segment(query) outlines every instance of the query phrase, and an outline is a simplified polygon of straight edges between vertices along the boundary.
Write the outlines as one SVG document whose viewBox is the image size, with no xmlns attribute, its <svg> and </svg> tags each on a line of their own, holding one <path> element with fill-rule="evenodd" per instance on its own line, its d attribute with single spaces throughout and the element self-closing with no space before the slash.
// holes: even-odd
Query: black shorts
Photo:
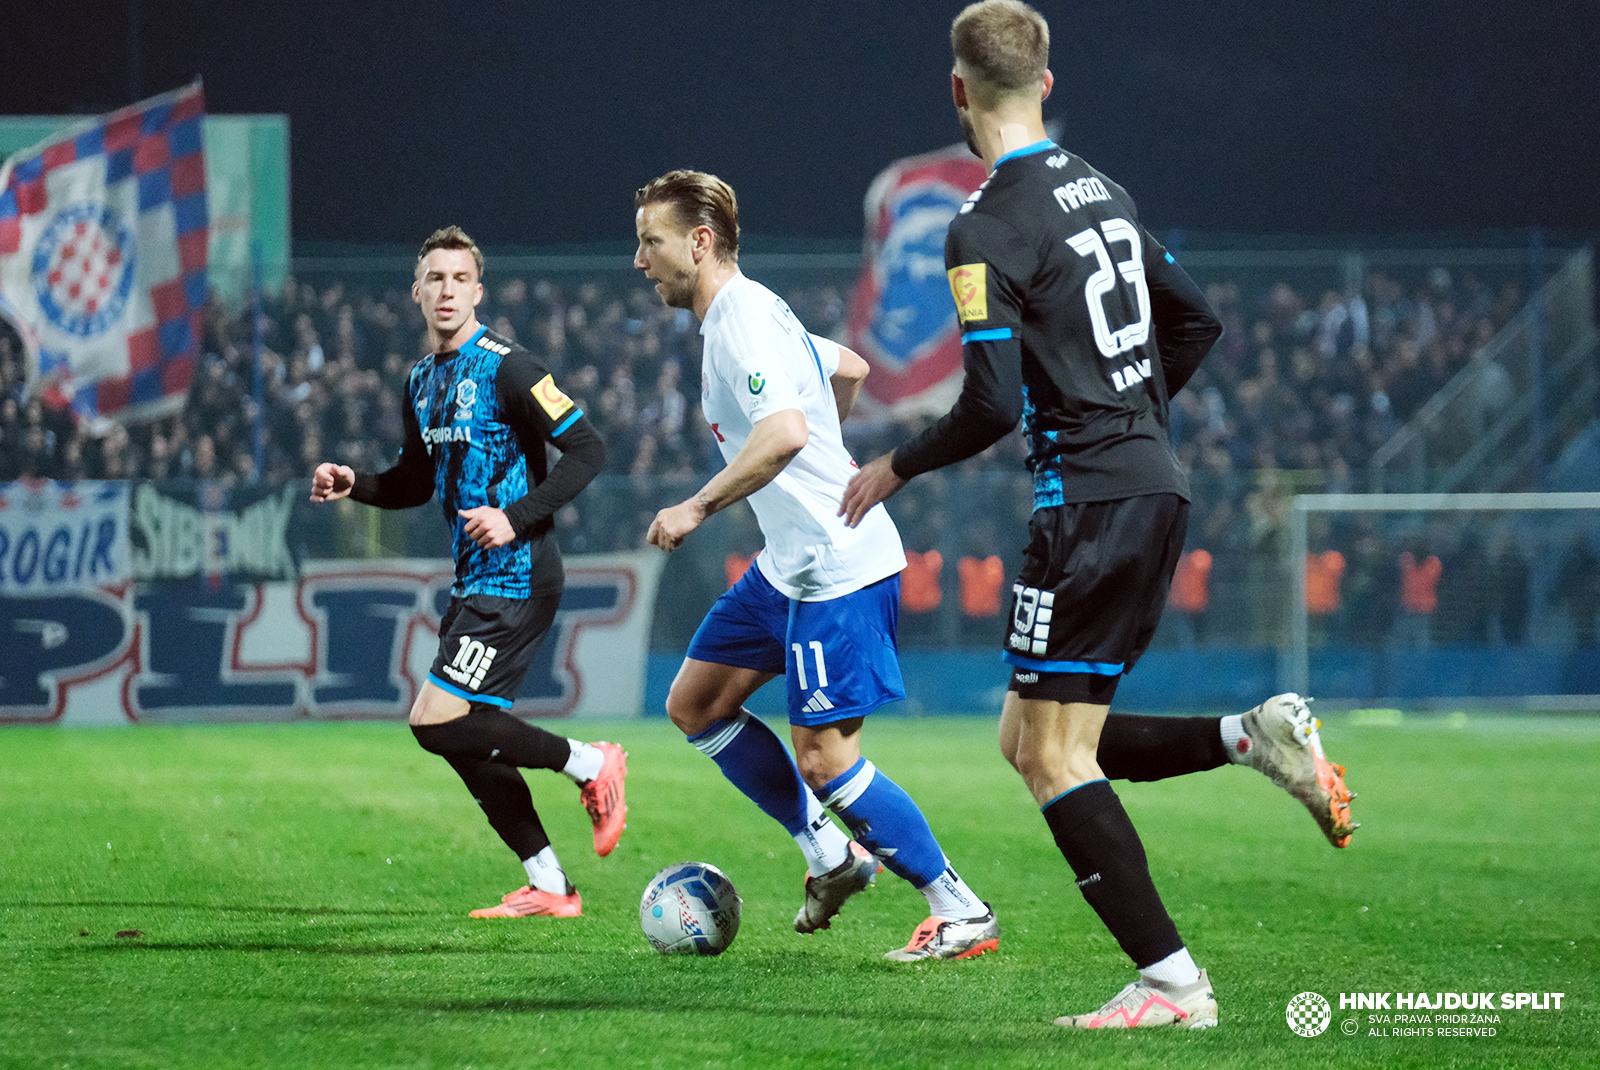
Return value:
<svg viewBox="0 0 1600 1070">
<path fill-rule="evenodd" d="M 441 621 L 439 649 L 428 676 L 431 683 L 470 702 L 481 702 L 509 709 L 543 639 L 551 627 L 561 599 L 561 591 L 536 593 L 525 599 L 481 594 L 453 597 Z"/>
<path fill-rule="evenodd" d="M 1185 538 L 1189 504 L 1175 494 L 1153 494 L 1118 500 L 1052 506 L 1035 511 L 1030 522 L 1030 542 L 1013 589 L 1004 656 L 1014 667 L 1010 687 L 1022 697 L 1109 705 L 1121 675 L 1131 669 L 1148 646 L 1159 622 Z"/>
</svg>

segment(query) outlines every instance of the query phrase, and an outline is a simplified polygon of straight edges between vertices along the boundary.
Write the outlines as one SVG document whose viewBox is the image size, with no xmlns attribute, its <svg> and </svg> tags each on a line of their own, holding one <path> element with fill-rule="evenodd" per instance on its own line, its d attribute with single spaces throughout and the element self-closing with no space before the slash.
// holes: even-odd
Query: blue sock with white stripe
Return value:
<svg viewBox="0 0 1600 1070">
<path fill-rule="evenodd" d="M 978 917 L 987 911 L 954 874 L 921 810 L 903 789 L 863 757 L 844 773 L 818 791 L 825 805 L 841 817 L 857 841 L 882 860 L 885 866 L 923 892 L 931 887 L 941 898 L 953 888 L 971 901 L 957 908 L 951 903 L 934 912 L 939 916 Z M 942 880 L 948 872 L 953 880 Z"/>
<path fill-rule="evenodd" d="M 771 728 L 742 709 L 735 717 L 720 720 L 687 740 L 715 762 L 725 777 L 769 816 L 778 821 L 795 840 L 805 856 L 812 875 L 824 874 L 847 859 L 849 840 L 832 822 L 801 776 L 790 753 Z"/>
</svg>

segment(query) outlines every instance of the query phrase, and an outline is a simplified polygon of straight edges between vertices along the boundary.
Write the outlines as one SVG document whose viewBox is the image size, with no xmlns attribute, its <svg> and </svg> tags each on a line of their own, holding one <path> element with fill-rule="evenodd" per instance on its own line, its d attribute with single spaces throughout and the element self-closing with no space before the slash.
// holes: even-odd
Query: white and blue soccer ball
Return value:
<svg viewBox="0 0 1600 1070">
<path fill-rule="evenodd" d="M 714 865 L 697 862 L 683 862 L 663 868 L 648 883 L 640 903 L 640 925 L 650 944 L 661 954 L 718 955 L 732 943 L 739 929 L 742 901 L 728 877 Z"/>
</svg>

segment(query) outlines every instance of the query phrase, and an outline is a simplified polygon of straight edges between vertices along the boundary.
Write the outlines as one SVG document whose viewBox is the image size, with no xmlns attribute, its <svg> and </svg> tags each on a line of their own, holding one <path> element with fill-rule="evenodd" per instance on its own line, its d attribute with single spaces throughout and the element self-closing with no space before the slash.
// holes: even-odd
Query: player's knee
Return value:
<svg viewBox="0 0 1600 1070">
<path fill-rule="evenodd" d="M 844 770 L 834 771 L 826 756 L 820 752 L 796 747 L 795 760 L 803 781 L 814 790 L 823 788 Z"/>
<path fill-rule="evenodd" d="M 673 724 L 687 736 L 693 736 L 703 731 L 717 721 L 738 712 L 738 707 L 723 711 L 716 703 L 704 703 L 675 685 L 669 692 L 666 703 L 666 711 Z"/>
<path fill-rule="evenodd" d="M 1019 747 L 1007 756 L 1009 762 L 1024 779 L 1030 781 L 1035 778 L 1050 772 L 1052 764 L 1044 753 L 1033 748 Z"/>
</svg>

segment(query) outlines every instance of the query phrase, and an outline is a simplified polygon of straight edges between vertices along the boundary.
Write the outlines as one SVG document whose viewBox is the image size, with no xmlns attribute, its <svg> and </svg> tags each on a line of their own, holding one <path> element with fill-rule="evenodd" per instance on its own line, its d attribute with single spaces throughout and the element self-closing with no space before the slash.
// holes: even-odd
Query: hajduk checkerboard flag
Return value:
<svg viewBox="0 0 1600 1070">
<path fill-rule="evenodd" d="M 29 352 L 30 389 L 35 393 L 60 392 L 82 416 L 120 418 L 157 415 L 181 405 L 193 374 L 201 336 L 201 308 L 205 300 L 208 229 L 202 132 L 204 99 L 200 82 L 70 127 L 39 146 L 11 157 L 0 170 L 0 309 L 22 333 Z"/>
</svg>

